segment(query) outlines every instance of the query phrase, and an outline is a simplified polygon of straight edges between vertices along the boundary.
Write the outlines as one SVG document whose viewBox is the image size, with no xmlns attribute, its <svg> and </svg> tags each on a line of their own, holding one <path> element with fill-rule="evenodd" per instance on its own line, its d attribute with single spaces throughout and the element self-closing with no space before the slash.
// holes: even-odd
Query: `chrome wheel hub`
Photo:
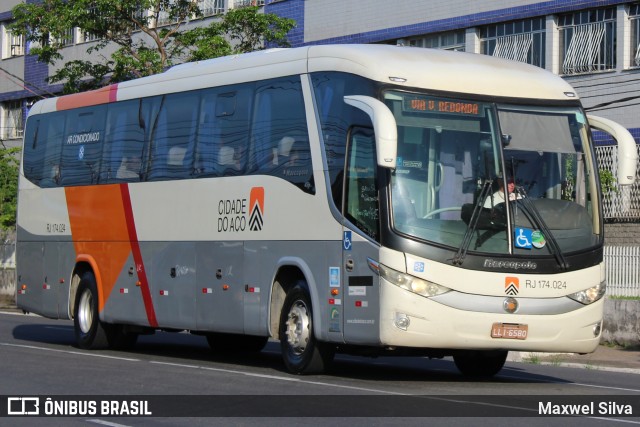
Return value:
<svg viewBox="0 0 640 427">
<path fill-rule="evenodd" d="M 86 334 L 89 332 L 93 323 L 93 309 L 92 311 L 93 299 L 90 291 L 85 291 L 81 297 L 79 302 L 78 313 L 78 321 L 81 331 Z"/>
<path fill-rule="evenodd" d="M 292 306 L 289 312 L 286 324 L 286 333 L 287 341 L 294 353 L 298 355 L 304 352 L 309 341 L 311 320 L 309 316 L 309 312 L 306 305 L 303 301 L 296 301 Z"/>
</svg>

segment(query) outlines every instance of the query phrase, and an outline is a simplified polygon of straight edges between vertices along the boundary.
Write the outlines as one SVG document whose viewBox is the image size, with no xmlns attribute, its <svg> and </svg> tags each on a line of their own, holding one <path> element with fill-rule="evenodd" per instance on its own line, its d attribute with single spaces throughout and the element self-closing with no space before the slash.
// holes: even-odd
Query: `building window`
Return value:
<svg viewBox="0 0 640 427">
<path fill-rule="evenodd" d="M 10 101 L 2 103 L 2 139 L 13 139 L 22 137 L 23 131 L 23 110 L 21 101 L 18 100 L 14 101 Z"/>
<path fill-rule="evenodd" d="M 640 4 L 635 4 L 630 6 L 629 13 L 630 24 L 631 38 L 631 67 L 640 67 Z"/>
<path fill-rule="evenodd" d="M 23 35 L 17 35 L 7 30 L 7 37 L 9 45 L 9 53 L 11 57 L 24 55 L 24 50 L 25 46 L 24 37 Z"/>
<path fill-rule="evenodd" d="M 63 46 L 71 46 L 75 44 L 76 40 L 76 28 L 69 28 L 71 29 L 66 30 L 59 40 L 60 45 Z"/>
<path fill-rule="evenodd" d="M 173 22 L 169 15 L 169 13 L 163 10 L 160 10 L 156 21 L 156 27 L 158 27 L 168 25 L 172 23 Z"/>
<path fill-rule="evenodd" d="M 25 53 L 25 47 L 24 36 L 15 34 L 10 31 L 8 27 L 8 23 L 2 24 L 2 38 L 3 42 L 2 49 L 2 58 L 4 59 L 13 57 L 18 56 L 23 56 Z"/>
<path fill-rule="evenodd" d="M 559 16 L 558 23 L 560 34 L 560 49 L 562 68 L 561 73 L 567 75 L 589 73 L 616 69 L 616 13 L 615 8 L 590 10 Z"/>
<path fill-rule="evenodd" d="M 234 7 L 238 8 L 242 7 L 257 6 L 264 6 L 265 2 L 264 0 L 234 0 Z"/>
<path fill-rule="evenodd" d="M 224 13 L 224 0 L 198 0 L 198 6 L 202 13 L 204 17 L 216 15 Z"/>
<path fill-rule="evenodd" d="M 426 48 L 431 48 L 454 51 L 465 51 L 465 31 L 457 31 L 453 32 L 434 34 L 420 37 L 416 37 L 407 39 L 407 44 L 410 46 Z"/>
<path fill-rule="evenodd" d="M 545 31 L 545 21 L 544 17 L 489 25 L 480 29 L 481 53 L 492 56 L 531 64 L 543 68 L 546 66 L 545 57 L 546 36 Z"/>
<path fill-rule="evenodd" d="M 105 17 L 101 15 L 97 7 L 93 6 L 94 7 L 90 7 L 88 11 L 92 14 L 92 22 L 96 23 L 102 21 L 100 20 L 105 20 Z M 89 42 L 96 41 L 100 39 L 99 35 L 89 32 L 82 32 L 81 36 L 82 40 L 80 41 Z"/>
</svg>

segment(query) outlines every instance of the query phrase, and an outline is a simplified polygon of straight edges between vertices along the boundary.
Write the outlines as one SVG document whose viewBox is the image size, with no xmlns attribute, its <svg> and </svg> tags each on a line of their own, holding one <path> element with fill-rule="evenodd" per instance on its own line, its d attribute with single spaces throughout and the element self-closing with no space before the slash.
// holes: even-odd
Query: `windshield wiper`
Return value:
<svg viewBox="0 0 640 427">
<path fill-rule="evenodd" d="M 481 190 L 478 196 L 471 216 L 469 219 L 466 230 L 459 248 L 452 261 L 453 265 L 461 265 L 465 258 L 473 236 L 473 234 L 476 230 L 486 198 L 490 196 L 492 187 L 492 180 L 484 180 Z"/>
<path fill-rule="evenodd" d="M 520 196 L 517 200 L 525 209 L 527 216 L 531 222 L 532 222 L 542 231 L 544 238 L 548 240 L 550 251 L 554 256 L 561 269 L 566 270 L 569 268 L 569 264 L 563 254 L 559 244 L 543 219 L 535 205 L 527 195 L 522 187 L 516 187 L 515 192 Z"/>
</svg>

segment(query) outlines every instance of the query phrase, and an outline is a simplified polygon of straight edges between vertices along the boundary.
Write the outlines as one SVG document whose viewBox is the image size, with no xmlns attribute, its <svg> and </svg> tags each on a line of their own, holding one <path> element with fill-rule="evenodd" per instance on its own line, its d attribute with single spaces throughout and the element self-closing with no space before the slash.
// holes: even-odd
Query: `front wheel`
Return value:
<svg viewBox="0 0 640 427">
<path fill-rule="evenodd" d="M 74 333 L 78 347 L 85 349 L 100 349 L 109 347 L 107 331 L 105 327 L 99 319 L 98 296 L 96 281 L 92 272 L 85 272 L 82 277 L 77 290 L 74 311 Z"/>
<path fill-rule="evenodd" d="M 334 349 L 325 343 L 318 342 L 315 338 L 313 324 L 313 313 L 309 295 L 306 289 L 301 283 L 289 291 L 285 299 L 280 321 L 279 334 L 283 359 L 287 369 L 291 372 L 297 374 L 321 373 L 331 361 L 334 355 Z"/>
<path fill-rule="evenodd" d="M 509 351 L 497 351 L 461 351 L 453 356 L 454 361 L 456 366 L 463 375 L 471 377 L 491 377 L 497 374 L 503 368 Z"/>
</svg>

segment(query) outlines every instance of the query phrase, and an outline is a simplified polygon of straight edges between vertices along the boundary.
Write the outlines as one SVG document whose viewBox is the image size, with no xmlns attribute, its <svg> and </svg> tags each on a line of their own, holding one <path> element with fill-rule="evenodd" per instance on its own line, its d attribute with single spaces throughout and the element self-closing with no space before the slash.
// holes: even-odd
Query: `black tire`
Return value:
<svg viewBox="0 0 640 427">
<path fill-rule="evenodd" d="M 328 344 L 319 342 L 315 339 L 312 306 L 308 292 L 302 281 L 289 291 L 285 299 L 280 319 L 279 333 L 283 360 L 288 371 L 297 374 L 304 374 L 319 373 L 323 371 L 333 358 L 335 352 L 333 347 Z"/>
<path fill-rule="evenodd" d="M 206 335 L 207 341 L 210 347 L 214 352 L 225 353 L 259 353 L 264 348 L 268 341 L 268 337 L 254 336 L 238 334 L 216 333 L 207 333 Z"/>
<path fill-rule="evenodd" d="M 456 366 L 462 374 L 466 376 L 479 378 L 484 377 L 491 377 L 497 374 L 503 368 L 509 351 L 497 351 L 461 351 L 453 355 L 454 362 Z"/>
<path fill-rule="evenodd" d="M 107 348 L 109 345 L 106 326 L 99 320 L 99 305 L 97 287 L 95 278 L 92 272 L 85 272 L 82 277 L 77 290 L 74 308 L 74 330 L 77 346 L 83 349 L 100 349 Z"/>
</svg>

